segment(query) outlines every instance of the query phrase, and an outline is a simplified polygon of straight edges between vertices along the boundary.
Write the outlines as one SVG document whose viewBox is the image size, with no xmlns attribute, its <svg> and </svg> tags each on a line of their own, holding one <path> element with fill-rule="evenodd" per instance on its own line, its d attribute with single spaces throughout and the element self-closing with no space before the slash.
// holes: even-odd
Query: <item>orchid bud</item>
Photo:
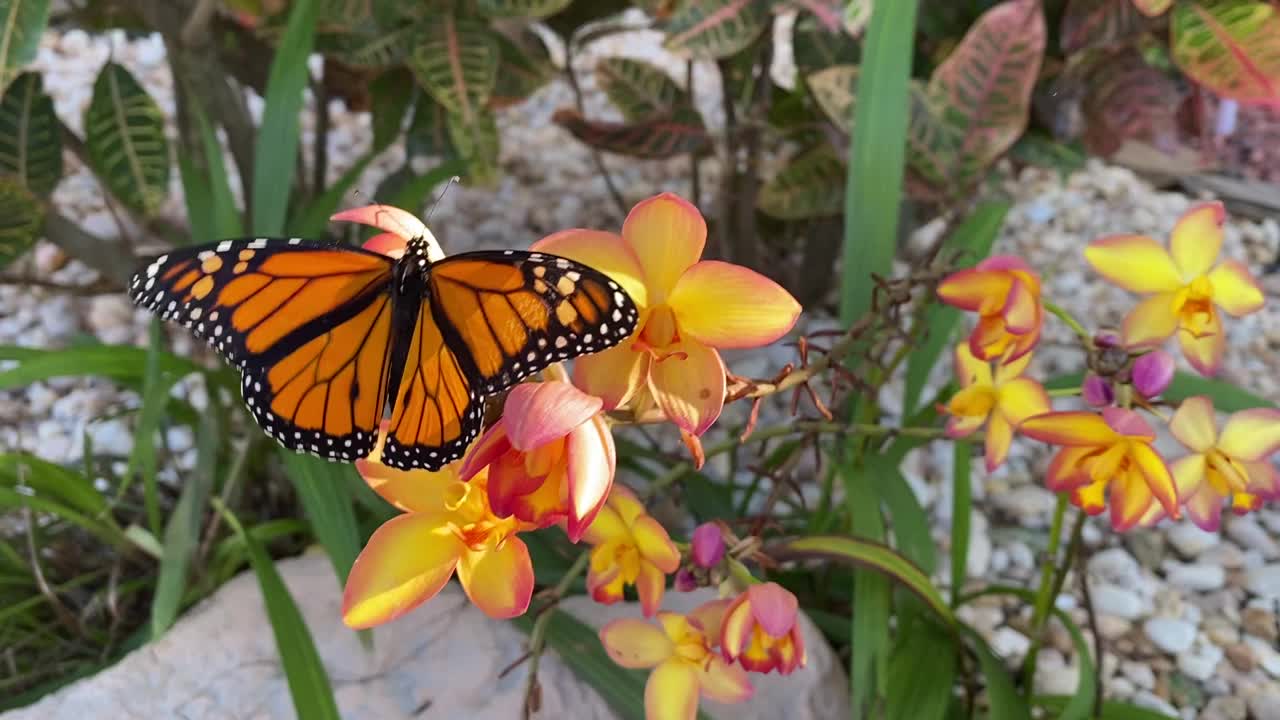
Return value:
<svg viewBox="0 0 1280 720">
<path fill-rule="evenodd" d="M 713 568 L 718 564 L 725 554 L 725 547 L 720 527 L 711 521 L 700 525 L 693 531 L 691 546 L 691 555 L 695 564 L 703 568 Z"/>
<path fill-rule="evenodd" d="M 677 572 L 674 579 L 674 589 L 680 592 L 690 592 L 697 589 L 699 585 L 698 581 L 690 569 L 681 567 Z"/>
<path fill-rule="evenodd" d="M 1175 369 L 1174 360 L 1170 354 L 1162 350 L 1155 350 L 1138 358 L 1134 361 L 1132 372 L 1132 383 L 1136 391 L 1144 397 L 1149 398 L 1160 395 L 1169 385 L 1173 377 Z"/>
<path fill-rule="evenodd" d="M 1085 402 L 1094 407 L 1101 407 L 1108 406 L 1114 403 L 1115 399 L 1114 389 L 1109 381 L 1097 375 L 1090 374 L 1085 379 L 1082 386 L 1082 395 Z"/>
</svg>

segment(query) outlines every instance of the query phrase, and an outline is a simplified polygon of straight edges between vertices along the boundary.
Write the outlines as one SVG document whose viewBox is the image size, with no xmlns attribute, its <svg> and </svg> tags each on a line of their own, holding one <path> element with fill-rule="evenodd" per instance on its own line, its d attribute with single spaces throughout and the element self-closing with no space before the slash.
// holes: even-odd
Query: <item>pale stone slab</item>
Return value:
<svg viewBox="0 0 1280 720">
<path fill-rule="evenodd" d="M 388 626 L 375 630 L 374 652 L 368 652 L 339 619 L 340 590 L 327 558 L 315 552 L 276 565 L 304 614 L 331 677 L 342 716 L 351 720 L 517 720 L 520 716 L 526 673 L 524 665 L 499 680 L 498 673 L 523 653 L 526 636 L 508 623 L 490 620 L 468 603 L 460 588 L 451 584 L 432 602 Z M 282 720 L 296 718 L 254 574 L 246 571 L 228 583 L 211 598 L 188 613 L 161 640 L 138 649 L 104 672 L 73 684 L 28 707 L 0 715 L 1 720 L 58 720 L 179 718 L 183 720 Z M 844 670 L 808 619 L 804 622 L 810 665 L 787 677 L 753 675 L 758 695 L 749 705 L 727 706 L 704 702 L 704 708 L 718 720 L 819 720 L 848 716 Z M 538 672 L 543 690 L 542 718 L 614 719 L 615 715 L 590 687 L 580 681 L 550 652 Z M 588 623 L 597 626 L 615 617 L 640 615 L 636 606 L 605 607 L 580 597 L 567 600 L 561 607 Z M 667 607 L 683 612 L 709 596 L 703 593 L 669 593 Z"/>
</svg>

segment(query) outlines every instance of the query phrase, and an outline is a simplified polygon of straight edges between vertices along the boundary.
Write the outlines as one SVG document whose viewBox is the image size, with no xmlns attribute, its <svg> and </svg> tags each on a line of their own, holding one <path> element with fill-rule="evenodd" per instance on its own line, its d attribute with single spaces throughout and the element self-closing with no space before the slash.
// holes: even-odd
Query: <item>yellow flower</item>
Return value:
<svg viewBox="0 0 1280 720">
<path fill-rule="evenodd" d="M 986 423 L 985 458 L 987 470 L 992 471 L 1005 461 L 1010 447 L 1014 431 L 1020 423 L 1030 417 L 1049 412 L 1051 408 L 1048 394 L 1038 382 L 1021 376 L 1031 361 L 1031 353 L 997 366 L 993 372 L 990 364 L 975 357 L 968 343 L 960 343 L 955 350 L 955 368 L 962 387 L 951 399 L 945 410 L 951 415 L 946 428 L 947 435 L 954 438 L 968 436 Z"/>
<path fill-rule="evenodd" d="M 660 627 L 638 619 L 624 618 L 610 622 L 599 631 L 600 639 L 612 659 L 619 665 L 629 668 L 653 668 L 645 687 L 646 720 L 693 720 L 697 714 L 699 695 L 723 703 L 739 703 L 751 698 L 755 692 L 743 668 L 729 663 L 713 651 L 728 600 L 718 600 L 702 605 L 687 616 L 668 612 L 657 614 Z"/>
<path fill-rule="evenodd" d="M 1172 231 L 1169 252 L 1151 237 L 1118 234 L 1093 241 L 1084 251 L 1089 265 L 1114 284 L 1146 297 L 1124 318 L 1123 341 L 1127 347 L 1157 346 L 1176 333 L 1185 358 L 1203 375 L 1213 375 L 1219 370 L 1227 341 L 1218 309 L 1238 318 L 1261 309 L 1265 297 L 1246 267 L 1231 259 L 1216 264 L 1223 240 L 1224 209 L 1220 202 L 1194 206 L 1179 219 Z"/>
<path fill-rule="evenodd" d="M 642 504 L 629 490 L 614 484 L 606 503 L 582 536 L 592 547 L 586 587 L 596 601 L 609 605 L 622 599 L 625 586 L 635 584 L 645 617 L 650 617 L 656 612 L 665 591 L 666 575 L 676 571 L 680 563 L 680 553 L 663 526 L 645 512 Z"/>
</svg>

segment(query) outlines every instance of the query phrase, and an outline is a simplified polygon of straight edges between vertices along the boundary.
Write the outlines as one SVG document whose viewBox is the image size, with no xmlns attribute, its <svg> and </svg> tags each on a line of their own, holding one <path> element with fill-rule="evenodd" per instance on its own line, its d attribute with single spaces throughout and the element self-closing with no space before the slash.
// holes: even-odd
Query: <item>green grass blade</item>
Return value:
<svg viewBox="0 0 1280 720">
<path fill-rule="evenodd" d="M 840 316 L 845 325 L 853 322 L 869 310 L 874 286 L 871 273 L 888 276 L 895 251 L 905 168 L 906 140 L 909 122 L 908 91 L 915 45 L 913 41 L 918 0 L 876 3 L 865 38 L 854 117 L 845 203 L 845 231 Z"/>
<path fill-rule="evenodd" d="M 973 645 L 981 671 L 986 681 L 987 696 L 990 704 L 989 720 L 1030 720 L 1031 715 L 1025 699 L 1019 694 L 1012 676 L 1003 662 L 992 650 L 980 634 L 967 627 L 962 629 Z"/>
<path fill-rule="evenodd" d="M 890 662 L 885 705 L 885 720 L 942 720 L 946 715 L 950 704 L 957 663 L 956 637 L 928 620 L 916 617 L 901 631 Z"/>
<path fill-rule="evenodd" d="M 850 704 L 854 718 L 871 717 L 877 700 L 886 686 L 889 653 L 889 626 L 892 596 L 889 581 L 877 572 L 858 570 L 853 573 L 852 601 L 853 613 L 852 621 L 850 675 Z M 882 542 L 886 535 L 875 480 L 866 465 L 851 465 L 842 466 L 846 490 L 846 504 L 851 520 L 851 530 L 862 541 Z"/>
<path fill-rule="evenodd" d="M 13 486 L 23 484 L 41 496 L 58 500 L 76 511 L 108 523 L 113 522 L 108 512 L 109 506 L 106 499 L 94 486 L 89 478 L 61 465 L 55 464 L 25 453 L 0 453 L 0 486 Z"/>
<path fill-rule="evenodd" d="M 949 346 L 954 330 L 960 322 L 961 313 L 959 309 L 938 302 L 936 298 L 930 297 L 923 321 L 927 334 L 919 346 L 912 351 L 907 361 L 903 407 L 907 413 L 917 410 L 920 396 L 932 370 Z M 1009 203 L 1001 201 L 991 201 L 980 204 L 965 221 L 945 242 L 942 250 L 943 254 L 960 253 L 964 266 L 972 265 L 989 254 L 1010 207 Z"/>
<path fill-rule="evenodd" d="M 265 605 L 292 698 L 297 717 L 309 720 L 341 720 L 329 678 L 301 613 L 269 556 L 256 538 L 245 530 L 234 515 L 215 499 L 215 505 L 246 546 L 251 564 L 257 576 Z"/>
<path fill-rule="evenodd" d="M 163 539 L 164 546 L 152 606 L 150 631 L 153 639 L 161 636 L 173 623 L 179 613 L 187 585 L 189 568 L 198 543 L 208 502 L 214 485 L 221 434 L 220 413 L 212 409 L 202 415 L 202 421 L 197 434 L 197 464 L 184 486 L 165 527 Z"/>
<path fill-rule="evenodd" d="M 302 502 L 304 510 L 316 537 L 329 556 L 340 584 L 344 584 L 361 546 L 350 488 L 346 476 L 354 473 L 353 465 L 328 462 L 320 458 L 295 452 L 282 448 L 279 452 L 289 476 Z"/>
<path fill-rule="evenodd" d="M 150 340 L 144 372 L 142 400 L 135 428 L 133 449 L 126 472 L 126 484 L 130 481 L 136 472 L 142 475 L 144 486 L 144 503 L 149 528 L 152 534 L 159 535 L 163 529 L 156 484 L 157 462 L 154 437 L 162 420 L 170 389 L 177 378 L 166 377 L 162 375 L 160 364 L 163 340 L 160 321 L 152 317 L 149 330 Z"/>
<path fill-rule="evenodd" d="M 930 533 L 930 520 L 910 485 L 897 466 L 886 456 L 867 456 L 868 470 L 876 480 L 879 492 L 892 520 L 891 525 L 896 547 L 909 559 L 921 567 L 928 575 L 936 568 L 936 547 Z"/>
<path fill-rule="evenodd" d="M 266 88 L 265 109 L 256 144 L 252 191 L 253 234 L 273 235 L 283 232 L 295 172 L 300 134 L 299 116 L 303 106 L 303 93 L 309 78 L 307 61 L 313 47 L 320 2 L 316 0 L 296 0 L 291 5 L 289 19 L 272 64 Z"/>
<path fill-rule="evenodd" d="M 969 553 L 971 512 L 972 502 L 971 493 L 972 449 L 967 443 L 954 443 L 953 448 L 952 529 L 951 537 L 952 541 L 950 558 L 951 566 L 951 595 L 953 607 L 957 604 L 963 590 L 967 576 L 967 564 Z"/>
<path fill-rule="evenodd" d="M 199 129 L 208 171 L 209 213 L 208 226 L 193 227 L 192 242 L 243 236 L 243 222 L 230 185 L 230 177 L 226 169 L 221 145 L 213 128 L 198 103 L 192 103 L 194 114 Z"/>
<path fill-rule="evenodd" d="M 105 543 L 121 550 L 132 550 L 132 543 L 118 527 L 80 512 L 59 501 L 46 497 L 19 492 L 6 485 L 0 485 L 0 511 L 17 510 L 29 507 L 33 512 L 46 513 L 61 520 L 75 525 L 96 536 Z"/>
<path fill-rule="evenodd" d="M 192 242 L 198 237 L 204 238 L 213 225 L 211 200 L 212 192 L 208 184 L 208 178 L 199 172 L 190 158 L 185 153 L 179 152 L 177 162 L 181 181 L 183 186 L 184 198 Z"/>
<path fill-rule="evenodd" d="M 32 383 L 58 377 L 91 375 L 140 384 L 144 381 L 148 349 L 130 346 L 91 345 L 57 350 L 49 350 L 11 346 L 0 346 L 0 361 L 9 360 L 17 361 L 19 366 L 0 372 L 0 391 L 28 386 Z M 181 377 L 201 370 L 199 366 L 187 359 L 168 352 L 160 352 L 158 361 L 163 372 Z"/>
<path fill-rule="evenodd" d="M 1170 720 L 1175 717 L 1130 703 L 1121 701 L 1104 701 L 1095 720 Z M 1047 711 L 1053 718 L 1064 712 L 1071 700 L 1071 696 L 1037 696 L 1032 700 L 1035 705 Z"/>
<path fill-rule="evenodd" d="M 305 207 L 290 224 L 290 232 L 298 236 L 309 237 L 318 235 L 324 231 L 331 217 L 344 199 L 359 180 L 363 173 L 375 156 L 373 151 L 364 155 L 330 187 Z"/>
</svg>

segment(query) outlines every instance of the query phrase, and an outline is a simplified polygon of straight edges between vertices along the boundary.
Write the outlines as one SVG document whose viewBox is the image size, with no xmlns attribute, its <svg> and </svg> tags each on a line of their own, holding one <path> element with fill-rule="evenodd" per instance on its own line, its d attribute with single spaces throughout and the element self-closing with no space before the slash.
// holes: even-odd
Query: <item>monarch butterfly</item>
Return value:
<svg viewBox="0 0 1280 720">
<path fill-rule="evenodd" d="M 355 247 L 298 239 L 257 238 L 230 240 L 170 252 L 147 263 L 132 277 L 129 292 L 134 302 L 195 332 L 241 371 L 244 400 L 264 431 L 287 448 L 335 460 L 350 461 L 372 453 L 384 415 L 391 414 L 382 461 L 391 467 L 437 469 L 460 457 L 481 429 L 484 400 L 554 362 L 614 346 L 633 333 L 638 317 L 637 307 L 620 285 L 596 269 L 546 253 L 509 250 L 471 252 L 445 257 L 429 231 L 423 231 L 398 259 Z"/>
</svg>

